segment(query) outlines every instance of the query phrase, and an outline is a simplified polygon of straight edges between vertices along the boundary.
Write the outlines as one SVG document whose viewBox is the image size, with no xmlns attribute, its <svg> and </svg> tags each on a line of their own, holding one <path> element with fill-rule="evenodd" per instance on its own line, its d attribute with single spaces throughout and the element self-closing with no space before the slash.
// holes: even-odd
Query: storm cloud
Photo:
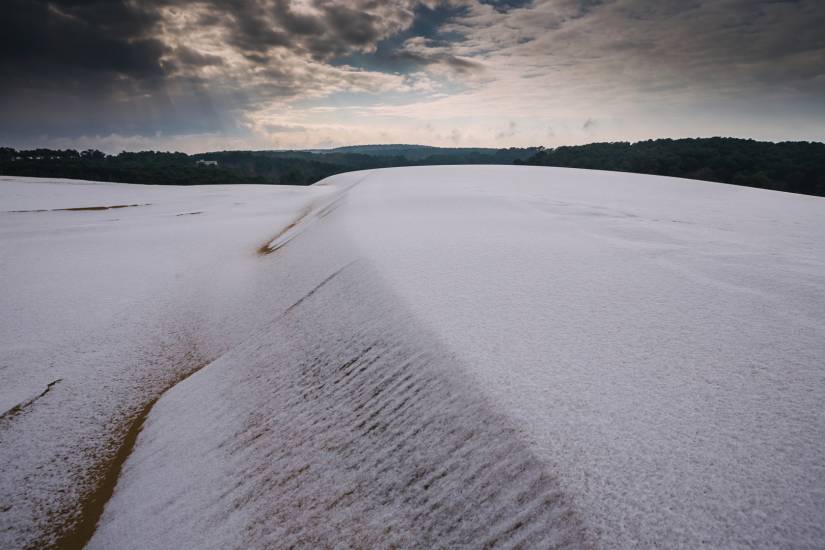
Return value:
<svg viewBox="0 0 825 550">
<path fill-rule="evenodd" d="M 191 3 L 168 0 L 104 0 L 68 1 L 11 0 L 0 23 L 0 76 L 4 80 L 0 106 L 4 138 L 18 134 L 137 133 L 219 131 L 248 110 L 260 108 L 262 102 L 348 89 L 386 89 L 387 75 L 369 75 L 355 68 L 340 69 L 327 64 L 330 59 L 356 51 L 369 52 L 379 41 L 411 24 L 411 8 L 403 3 L 385 5 L 372 2 L 312 2 L 295 9 L 289 2 L 218 0 Z"/>
<path fill-rule="evenodd" d="M 467 0 L 300 0 L 6 0 L 0 20 L 0 140 L 9 146 L 84 137 L 145 136 L 144 143 L 201 135 L 235 144 L 308 146 L 333 139 L 360 140 L 419 132 L 422 140 L 439 134 L 452 143 L 451 128 L 462 127 L 462 143 L 475 139 L 505 146 L 525 139 L 545 140 L 552 125 L 554 140 L 563 141 L 655 134 L 684 135 L 696 132 L 692 120 L 717 113 L 712 130 L 735 136 L 775 126 L 775 139 L 793 137 L 792 125 L 825 123 L 825 6 L 817 0 L 605 0 L 489 1 Z M 799 130 L 800 137 L 825 137 L 814 130 Z M 513 122 L 518 132 L 499 130 Z M 282 128 L 303 128 L 302 132 L 284 132 Z M 599 125 L 581 125 L 592 118 Z"/>
</svg>

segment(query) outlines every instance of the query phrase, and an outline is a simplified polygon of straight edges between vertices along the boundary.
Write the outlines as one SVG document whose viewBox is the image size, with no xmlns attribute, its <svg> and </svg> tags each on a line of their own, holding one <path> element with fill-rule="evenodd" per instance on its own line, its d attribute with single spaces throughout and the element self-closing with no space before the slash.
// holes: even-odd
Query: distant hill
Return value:
<svg viewBox="0 0 825 550">
<path fill-rule="evenodd" d="M 409 159 L 422 159 L 433 156 L 490 155 L 494 155 L 503 149 L 487 148 L 449 148 L 420 145 L 400 144 L 378 144 L 374 145 L 364 145 L 340 147 L 327 150 L 320 150 L 314 151 L 322 154 L 335 153 L 348 153 L 363 154 L 373 156 L 397 156 Z"/>
</svg>

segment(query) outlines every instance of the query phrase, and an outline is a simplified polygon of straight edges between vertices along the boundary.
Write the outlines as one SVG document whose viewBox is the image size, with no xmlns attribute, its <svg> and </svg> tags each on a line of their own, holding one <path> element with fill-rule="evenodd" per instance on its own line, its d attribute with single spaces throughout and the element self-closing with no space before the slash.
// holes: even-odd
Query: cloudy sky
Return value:
<svg viewBox="0 0 825 550">
<path fill-rule="evenodd" d="M 825 2 L 818 0 L 405 0 L 386 2 L 373 0 L 4 0 L 0 29 L 0 146 L 96 147 L 112 152 L 143 149 L 184 150 L 309 148 L 368 143 L 418 143 L 449 146 L 549 146 L 611 140 L 723 135 L 773 140 L 825 140 Z"/>
</svg>

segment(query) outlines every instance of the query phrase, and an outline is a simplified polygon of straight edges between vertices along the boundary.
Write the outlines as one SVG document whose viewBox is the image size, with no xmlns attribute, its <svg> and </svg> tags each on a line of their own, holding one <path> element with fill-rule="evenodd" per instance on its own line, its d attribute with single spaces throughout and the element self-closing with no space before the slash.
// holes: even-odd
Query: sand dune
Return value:
<svg viewBox="0 0 825 550">
<path fill-rule="evenodd" d="M 17 200 L 8 209 L 69 208 L 82 204 L 146 204 L 144 208 L 97 212 L 5 213 L 0 225 L 4 280 L 20 291 L 2 299 L 17 321 L 2 325 L 3 400 L 10 407 L 40 393 L 56 377 L 63 380 L 1 429 L 3 462 L 2 501 L 15 504 L 0 514 L 4 547 L 72 532 L 72 508 L 90 494 L 53 464 L 64 456 L 92 487 L 97 467 L 115 454 L 136 414 L 156 397 L 91 536 L 91 548 L 362 547 L 815 547 L 825 539 L 825 426 L 822 405 L 825 392 L 825 201 L 819 198 L 677 179 L 577 170 L 516 167 L 422 167 L 341 174 L 305 190 L 248 186 L 157 189 L 109 184 L 95 203 L 88 201 L 93 185 L 0 181 L 0 192 Z M 52 506 L 63 532 L 43 519 L 41 502 Z M 54 320 L 42 319 L 45 304 L 59 304 Z"/>
</svg>

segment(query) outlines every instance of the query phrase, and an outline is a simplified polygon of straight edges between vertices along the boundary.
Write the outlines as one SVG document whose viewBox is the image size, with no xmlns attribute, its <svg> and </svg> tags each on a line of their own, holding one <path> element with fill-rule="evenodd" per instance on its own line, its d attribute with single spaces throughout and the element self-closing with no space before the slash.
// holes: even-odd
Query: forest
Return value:
<svg viewBox="0 0 825 550">
<path fill-rule="evenodd" d="M 695 139 L 658 139 L 633 143 L 625 142 L 595 143 L 578 146 L 565 146 L 549 149 L 543 149 L 525 160 L 515 159 L 516 164 L 565 167 L 606 170 L 679 177 L 821 196 L 825 196 L 825 144 L 817 142 L 763 142 L 745 139 L 715 137 Z"/>
<path fill-rule="evenodd" d="M 308 185 L 335 174 L 364 169 L 420 165 L 461 164 L 513 164 L 515 160 L 526 159 L 538 152 L 540 148 L 509 149 L 457 148 L 443 148 L 403 145 L 390 146 L 362 146 L 337 149 L 304 151 L 225 151 L 188 155 L 184 153 L 155 151 L 125 152 L 115 155 L 108 155 L 96 150 L 85 151 L 38 149 L 17 151 L 11 148 L 0 148 L 0 175 L 67 178 L 128 183 L 179 185 L 249 183 L 265 184 Z"/>
<path fill-rule="evenodd" d="M 7 175 L 81 179 L 130 183 L 180 185 L 248 183 L 292 185 L 308 185 L 334 174 L 357 170 L 391 167 L 454 164 L 517 164 L 606 170 L 679 177 L 814 195 L 825 196 L 825 144 L 816 142 L 763 142 L 746 139 L 714 137 L 689 139 L 661 139 L 635 142 L 606 142 L 575 146 L 516 148 L 446 148 L 404 144 L 355 146 L 321 150 L 273 151 L 222 151 L 189 155 L 178 152 L 142 151 L 108 155 L 96 150 L 68 150 L 0 148 L 0 174 Z"/>
</svg>

